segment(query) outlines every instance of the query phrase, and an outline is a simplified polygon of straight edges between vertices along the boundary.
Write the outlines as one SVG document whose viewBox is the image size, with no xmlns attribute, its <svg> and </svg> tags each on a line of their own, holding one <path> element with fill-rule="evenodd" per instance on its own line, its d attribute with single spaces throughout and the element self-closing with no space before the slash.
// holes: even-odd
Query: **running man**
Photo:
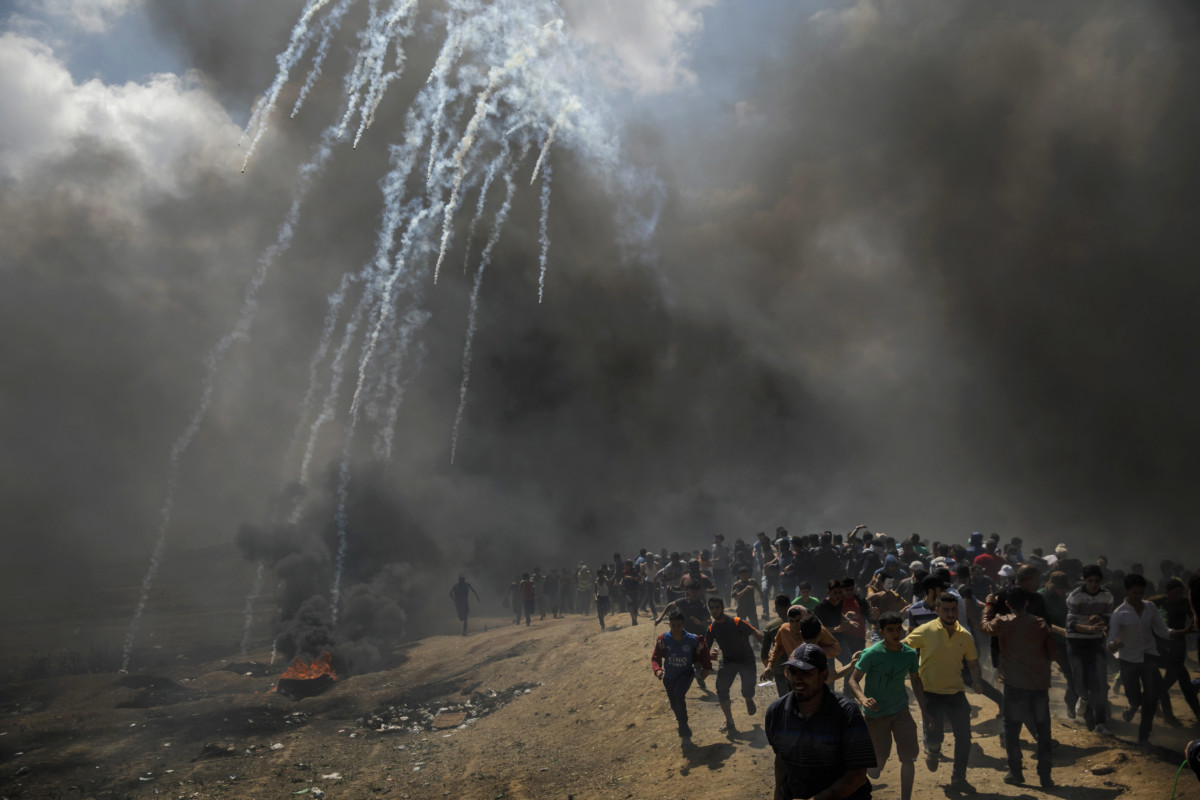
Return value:
<svg viewBox="0 0 1200 800">
<path fill-rule="evenodd" d="M 724 601 L 719 597 L 708 598 L 707 605 L 713 620 L 705 633 L 705 644 L 711 649 L 714 641 L 719 648 L 720 658 L 716 680 L 716 694 L 726 720 L 719 732 L 731 735 L 737 732 L 732 714 L 730 692 L 735 676 L 740 678 L 742 695 L 745 701 L 747 714 L 754 715 L 757 709 L 753 698 L 756 690 L 754 653 L 746 638 L 751 635 L 761 643 L 763 636 L 756 628 L 739 617 L 729 617 L 724 612 Z"/>
<path fill-rule="evenodd" d="M 919 673 L 926 699 L 923 721 L 926 743 L 926 766 L 932 772 L 938 769 L 945 722 L 949 718 L 955 741 L 952 778 L 949 786 L 952 790 L 966 794 L 975 794 L 975 788 L 967 781 L 966 772 L 971 747 L 970 706 L 966 698 L 962 670 L 964 661 L 970 673 L 974 692 L 983 693 L 977 651 L 971 633 L 958 622 L 959 598 L 944 592 L 937 601 L 937 619 L 924 624 L 909 632 L 906 643 L 920 654 Z"/>
<path fill-rule="evenodd" d="M 879 617 L 878 624 L 881 640 L 864 651 L 859 657 L 848 683 L 853 695 L 861 705 L 874 748 L 877 767 L 867 775 L 876 779 L 891 754 L 893 738 L 900 763 L 901 800 L 911 800 L 915 773 L 914 765 L 919 749 L 916 724 L 910 712 L 904 679 L 909 678 L 923 719 L 927 717 L 925 692 L 919 674 L 919 654 L 903 642 L 905 632 L 901 615 L 894 611 L 885 611 Z"/>
<path fill-rule="evenodd" d="M 652 672 L 663 684 L 673 713 L 677 721 L 679 734 L 682 739 L 690 739 L 692 732 L 688 724 L 688 714 L 686 706 L 686 694 L 695 676 L 695 663 L 699 662 L 701 669 L 700 677 L 706 677 L 712 670 L 711 659 L 704 639 L 686 631 L 684 627 L 684 613 L 672 608 L 668 616 L 670 630 L 658 637 L 651 658 Z"/>
<path fill-rule="evenodd" d="M 458 617 L 462 624 L 462 635 L 467 636 L 469 608 L 469 594 L 474 594 L 477 601 L 482 602 L 473 586 L 466 581 L 465 576 L 460 575 L 457 582 L 450 590 L 450 596 L 454 603 Z"/>
</svg>

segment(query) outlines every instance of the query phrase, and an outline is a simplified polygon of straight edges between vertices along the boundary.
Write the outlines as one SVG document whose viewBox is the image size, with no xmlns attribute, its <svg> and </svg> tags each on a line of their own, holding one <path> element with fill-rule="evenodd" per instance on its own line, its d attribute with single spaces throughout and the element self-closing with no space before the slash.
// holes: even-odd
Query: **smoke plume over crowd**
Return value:
<svg viewBox="0 0 1200 800">
<path fill-rule="evenodd" d="M 506 95 L 496 117 L 537 118 L 513 151 L 510 208 L 502 165 L 473 224 L 488 158 L 500 159 L 500 139 L 466 174 L 456 215 L 431 206 L 428 242 L 406 253 L 421 271 L 387 286 L 384 321 L 364 310 L 344 359 L 347 376 L 299 471 L 363 285 L 354 275 L 376 260 L 392 169 L 423 91 L 431 92 L 452 3 L 413 4 L 404 63 L 359 136 L 358 116 L 341 142 L 326 131 L 345 109 L 345 81 L 376 3 L 324 3 L 345 16 L 330 29 L 319 81 L 307 82 L 324 27 L 280 87 L 274 112 L 242 139 L 256 102 L 270 90 L 302 11 L 286 2 L 75 3 L 78 30 L 59 35 L 33 0 L 11 12 L 0 40 L 0 362 L 5 368 L 3 503 L 12 581 L 66 573 L 94 582 L 97 560 L 152 560 L 170 494 L 164 551 L 236 541 L 240 556 L 269 568 L 280 650 L 316 654 L 328 639 L 357 670 L 384 663 L 379 643 L 428 631 L 424 613 L 462 572 L 494 593 L 532 565 L 563 566 L 648 546 L 697 546 L 718 532 L 871 528 L 953 541 L 991 529 L 1047 546 L 1063 540 L 1122 560 L 1145 556 L 1144 541 L 1194 565 L 1198 558 L 1186 518 L 1200 471 L 1189 451 L 1200 432 L 1192 310 L 1200 298 L 1193 232 L 1200 215 L 1199 12 L 1193 4 L 876 2 L 626 0 L 544 3 L 562 14 L 525 26 L 562 67 L 524 85 L 529 104 Z M 121 13 L 145 20 L 145 34 L 177 63 L 168 71 L 111 78 L 85 71 L 82 41 L 119 33 Z M 469 46 L 455 85 L 478 73 L 472 92 L 447 106 L 447 130 L 465 131 L 493 63 L 473 62 Z M 295 221 L 242 329 L 248 287 L 291 213 Z M 376 363 L 354 382 L 372 325 L 386 331 Z M 419 177 L 403 183 L 398 207 L 421 194 Z M 449 137 L 439 145 L 447 165 L 458 156 Z M 232 331 L 209 382 L 212 352 Z M 576 107 L 547 80 L 571 87 Z"/>
</svg>

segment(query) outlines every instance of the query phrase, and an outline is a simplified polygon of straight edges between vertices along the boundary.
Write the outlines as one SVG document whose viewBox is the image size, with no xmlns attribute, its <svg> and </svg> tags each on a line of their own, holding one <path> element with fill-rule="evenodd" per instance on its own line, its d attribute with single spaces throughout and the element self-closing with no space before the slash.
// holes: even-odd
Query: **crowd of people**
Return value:
<svg viewBox="0 0 1200 800">
<path fill-rule="evenodd" d="M 1053 668 L 1063 675 L 1065 712 L 1098 735 L 1111 736 L 1110 682 L 1122 688 L 1128 705 L 1120 714 L 1127 723 L 1138 717 L 1138 744 L 1148 743 L 1157 720 L 1183 727 L 1175 711 L 1174 686 L 1200 725 L 1200 702 L 1187 665 L 1200 597 L 1200 575 L 1169 559 L 1161 562 L 1158 576 L 1147 576 L 1141 563 L 1117 571 L 1102 554 L 1085 563 L 1061 543 L 1050 552 L 1026 548 L 1021 539 L 971 533 L 963 543 L 931 542 L 916 534 L 898 539 L 860 526 L 846 534 L 791 535 L 783 528 L 729 545 L 719 533 L 709 547 L 687 552 L 641 550 L 635 558 L 615 556 L 592 571 L 583 561 L 574 569 L 534 570 L 514 580 L 505 597 L 517 623 L 594 612 L 602 629 L 613 614 L 669 623 L 650 655 L 653 674 L 663 684 L 682 739 L 691 738 L 686 697 L 694 681 L 704 692 L 715 661 L 715 690 L 728 736 L 737 732 L 730 691 L 737 682 L 749 717 L 757 717 L 756 680 L 774 681 L 779 698 L 764 711 L 763 726 L 775 756 L 776 797 L 864 798 L 894 749 L 900 765 L 901 800 L 911 799 L 916 762 L 923 748 L 925 767 L 931 771 L 950 760 L 949 789 L 966 795 L 976 792 L 968 780 L 972 729 L 967 687 L 996 705 L 1008 767 L 1002 780 L 1015 786 L 1026 783 L 1020 738 L 1026 730 L 1034 742 L 1038 785 L 1052 789 L 1050 703 Z M 451 591 L 466 635 L 468 585 L 462 577 Z M 949 758 L 941 755 L 947 722 L 955 743 Z M 1200 760 L 1199 743 L 1188 754 Z M 909 707 L 916 702 L 920 726 Z"/>
</svg>

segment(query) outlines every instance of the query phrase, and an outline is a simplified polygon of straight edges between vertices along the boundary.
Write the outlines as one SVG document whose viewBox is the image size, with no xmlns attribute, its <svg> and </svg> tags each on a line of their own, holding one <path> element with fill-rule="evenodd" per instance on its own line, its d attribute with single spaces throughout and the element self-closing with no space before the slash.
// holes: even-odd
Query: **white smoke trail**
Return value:
<svg viewBox="0 0 1200 800">
<path fill-rule="evenodd" d="M 451 435 L 451 445 L 450 464 L 455 461 L 460 429 L 464 415 L 473 354 L 473 341 L 477 326 L 478 303 L 480 290 L 485 271 L 490 262 L 492 252 L 499 239 L 500 232 L 511 208 L 511 203 L 515 188 L 511 170 L 503 175 L 507 191 L 503 204 L 497 212 L 490 237 L 482 252 L 480 261 L 475 277 L 469 302 L 468 321 L 463 357 L 462 376 L 459 394 L 459 399 Z"/>
<path fill-rule="evenodd" d="M 539 236 L 541 248 L 539 267 L 538 292 L 538 303 L 542 303 L 544 295 L 545 282 L 548 266 L 548 254 L 550 245 L 549 230 L 549 217 L 551 190 L 552 166 L 548 161 L 544 167 L 541 197 L 541 211 L 539 223 Z"/>
<path fill-rule="evenodd" d="M 555 122 L 551 128 L 544 144 L 540 152 L 530 179 L 530 186 L 534 185 L 537 179 L 539 172 L 548 153 L 555 140 L 558 131 L 568 113 L 579 108 L 579 103 L 573 97 L 571 102 L 561 110 Z"/>
<path fill-rule="evenodd" d="M 441 126 L 444 119 L 446 106 L 452 100 L 452 94 L 447 80 L 450 70 L 462 55 L 462 41 L 466 33 L 466 26 L 470 24 L 470 20 L 460 20 L 457 24 L 452 25 L 450 34 L 443 45 L 427 82 L 436 86 L 436 102 L 430 129 L 430 144 L 429 157 L 426 173 L 426 194 L 434 194 L 434 167 L 438 160 L 437 153 L 441 139 Z"/>
<path fill-rule="evenodd" d="M 360 115 L 360 124 L 354 139 L 353 147 L 357 148 L 365 131 L 373 124 L 378 107 L 389 85 L 402 75 L 406 60 L 406 52 L 396 43 L 395 69 L 384 73 L 388 44 L 394 41 L 407 39 L 412 33 L 415 22 L 415 10 L 418 0 L 397 0 L 390 14 L 384 19 L 380 33 L 383 43 L 378 57 L 373 63 L 368 89 Z"/>
<path fill-rule="evenodd" d="M 462 379 L 451 442 L 451 461 L 456 455 L 469 381 L 481 283 L 513 201 L 513 170 L 506 161 L 511 148 L 525 156 L 536 143 L 541 144 L 530 183 L 541 177 L 539 302 L 543 299 L 549 248 L 550 146 L 578 153 L 600 189 L 635 195 L 647 183 L 644 174 L 621 163 L 619 140 L 612 129 L 613 114 L 603 101 L 604 84 L 584 44 L 572 39 L 557 0 L 443 0 L 430 23 L 417 26 L 417 0 L 388 0 L 388 11 L 379 10 L 385 0 L 368 0 L 367 20 L 342 86 L 345 104 L 321 139 L 322 166 L 334 141 L 344 137 L 358 114 L 355 147 L 374 122 L 384 97 L 405 68 L 408 42 L 417 31 L 441 31 L 441 49 L 426 81 L 409 104 L 401 137 L 390 146 L 391 165 L 383 181 L 383 205 L 375 253 L 351 282 L 359 281 L 363 291 L 354 310 L 345 317 L 341 340 L 330 361 L 324 402 L 310 427 L 300 470 L 301 484 L 308 481 L 319 431 L 336 417 L 351 349 L 361 338 L 357 376 L 345 426 L 337 488 L 337 556 L 331 602 L 335 619 L 346 563 L 351 455 L 361 414 L 378 427 L 375 450 L 390 459 L 398 412 L 415 361 L 418 368 L 425 348 L 416 339 L 429 318 L 420 293 L 424 274 L 409 265 L 418 257 L 438 252 L 432 278 L 437 282 L 463 198 L 478 185 L 480 197 L 471 221 L 464 271 L 469 262 L 474 235 L 497 171 L 501 169 L 507 190 L 483 251 L 471 290 Z M 125 665 L 164 550 L 181 458 L 204 420 L 213 397 L 215 372 L 233 341 L 247 338 L 267 267 L 288 248 L 314 168 L 308 164 L 300 169 L 299 189 L 275 245 L 269 248 L 248 288 L 244 312 L 233 331 L 213 349 L 199 407 L 172 449 L 160 533 L 126 643 Z M 306 0 L 270 87 L 256 104 L 245 134 L 252 137 L 242 169 L 250 162 L 290 75 L 306 51 L 316 43 L 312 63 L 292 111 L 295 116 L 317 82 L 338 31 L 354 0 Z M 331 297 L 329 312 L 309 369 L 309 383 L 289 449 L 290 462 L 321 386 L 320 376 L 344 313 L 346 277 Z M 631 216 L 630 228 L 645 236 L 654 223 Z M 393 256 L 397 233 L 405 232 Z"/>
<path fill-rule="evenodd" d="M 213 346 L 207 357 L 204 382 L 200 402 L 184 431 L 172 446 L 167 467 L 167 492 L 161 511 L 157 539 L 123 648 L 122 669 L 127 670 L 133 647 L 151 588 L 157 576 L 165 550 L 177 486 L 180 459 L 187 450 L 207 415 L 215 388 L 216 375 L 234 341 L 248 341 L 251 326 L 259 306 L 259 293 L 273 265 L 289 248 L 293 239 L 303 201 L 313 183 L 323 170 L 331 154 L 331 129 L 327 129 L 317 147 L 315 156 L 300 168 L 292 203 L 273 243 L 260 256 L 257 268 L 244 293 L 242 307 L 234 328 Z"/>
<path fill-rule="evenodd" d="M 480 131 L 482 124 L 495 110 L 496 106 L 493 97 L 502 80 L 511 72 L 525 64 L 536 52 L 533 47 L 527 45 L 510 57 L 502 67 L 490 69 L 488 86 L 477 97 L 474 113 L 464 131 L 453 157 L 455 173 L 448 202 L 445 209 L 440 250 L 434 273 L 434 284 L 437 282 L 450 239 L 453 219 L 458 207 L 463 180 L 466 172 L 466 159 Z"/>
<path fill-rule="evenodd" d="M 265 563 L 260 560 L 257 565 L 255 577 L 252 589 L 247 597 L 244 610 L 244 625 L 239 654 L 244 657 L 247 653 L 254 615 L 254 603 L 260 595 L 265 567 Z"/>
<path fill-rule="evenodd" d="M 411 217 L 402 239 L 392 270 L 378 290 L 378 301 L 375 324 L 364 342 L 359 362 L 358 380 L 351 401 L 343 444 L 343 454 L 339 472 L 335 518 L 338 544 L 333 585 L 330 600 L 333 622 L 336 623 L 348 541 L 348 517 L 347 504 L 350 476 L 350 459 L 367 369 L 373 357 L 382 330 L 392 310 L 392 293 L 396 283 L 408 270 L 408 259 L 419 234 L 423 231 L 425 220 L 440 211 L 440 206 L 436 205 L 421 209 Z"/>
<path fill-rule="evenodd" d="M 247 150 L 241 172 L 245 171 L 267 127 L 267 122 L 276 105 L 279 95 L 286 84 L 291 70 L 300 59 L 312 38 L 309 24 L 314 16 L 332 0 L 309 0 L 299 19 L 293 28 L 288 46 L 276 59 L 278 69 L 275 79 L 262 100 L 255 107 L 244 134 L 248 136 L 251 130 L 256 131 Z"/>
<path fill-rule="evenodd" d="M 328 422 L 334 418 L 338 395 L 344 373 L 345 360 L 358 328 L 369 304 L 369 299 L 365 294 L 346 323 L 341 343 L 336 351 L 330 367 L 331 376 L 328 389 L 320 411 L 310 427 L 309 434 L 299 473 L 300 486 L 307 486 L 311 464 L 320 430 Z M 289 523 L 294 524 L 298 521 L 300 508 L 299 502 L 289 517 Z"/>
<path fill-rule="evenodd" d="M 490 162 L 480 189 L 476 207 L 469 224 L 464 257 L 463 272 L 465 276 L 469 265 L 474 239 L 478 224 L 483 215 L 487 196 L 496 174 L 498 167 L 507 161 L 509 150 L 509 139 L 505 138 L 500 155 Z"/>
<path fill-rule="evenodd" d="M 390 399 L 376 441 L 375 452 L 381 459 L 390 460 L 392 456 L 393 440 L 400 409 L 409 379 L 422 370 L 426 350 L 422 343 L 414 341 L 417 334 L 432 317 L 431 313 L 416 306 L 415 302 L 405 315 L 399 334 L 399 342 L 388 373 L 388 387 L 390 391 Z M 407 365 L 404 357 L 412 347 L 416 350 L 410 369 L 404 370 Z"/>
<path fill-rule="evenodd" d="M 319 369 L 328 352 L 348 287 L 356 277 L 346 272 L 342 278 L 340 285 L 327 299 L 328 308 L 317 348 L 310 360 L 306 393 L 299 406 L 297 422 L 285 453 L 284 468 L 285 474 L 298 445 L 319 384 Z"/>
<path fill-rule="evenodd" d="M 340 29 L 342 21 L 346 13 L 355 0 L 340 0 L 322 21 L 321 30 L 321 36 L 316 49 L 310 70 L 293 106 L 289 116 L 293 119 L 297 116 L 303 104 L 321 76 L 324 63 L 327 57 L 334 36 Z"/>
</svg>

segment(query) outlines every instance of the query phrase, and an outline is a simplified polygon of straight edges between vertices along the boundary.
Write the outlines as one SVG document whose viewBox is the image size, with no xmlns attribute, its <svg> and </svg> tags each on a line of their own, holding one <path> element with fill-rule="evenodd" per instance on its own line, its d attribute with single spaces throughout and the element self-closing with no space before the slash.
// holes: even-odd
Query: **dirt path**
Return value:
<svg viewBox="0 0 1200 800">
<path fill-rule="evenodd" d="M 294 702 L 270 691 L 276 676 L 250 676 L 226 669 L 233 659 L 133 676 L 97 675 L 54 679 L 7 687 L 0 698 L 0 797 L 9 798 L 424 798 L 731 799 L 770 798 L 772 757 L 761 727 L 762 712 L 774 696 L 773 688 L 759 688 L 757 716 L 735 712 L 741 731 L 732 739 L 716 732 L 723 719 L 714 698 L 694 689 L 688 699 L 695 737 L 681 745 L 661 688 L 649 673 L 648 657 L 655 631 L 645 620 L 634 628 L 625 619 L 601 634 L 594 618 L 575 616 L 514 627 L 505 619 L 472 620 L 476 635 L 434 637 L 404 646 L 405 664 L 395 669 L 343 679 L 319 696 Z M 1152 750 L 1089 733 L 1064 718 L 1054 722 L 1056 797 L 1068 800 L 1168 800 L 1185 733 L 1155 729 Z M 1005 767 L 998 741 L 994 705 L 971 695 L 977 714 L 970 779 L 983 798 L 1035 798 L 1045 795 L 1039 788 L 1009 786 L 999 781 Z M 949 764 L 932 774 L 918 761 L 915 798 L 943 797 Z M 875 797 L 898 797 L 898 769 L 893 758 L 876 784 Z M 1178 798 L 1200 798 L 1200 783 L 1185 773 Z M 1117 721 L 1117 734 L 1133 735 L 1133 728 Z M 1031 746 L 1026 746 L 1027 772 L 1033 774 Z"/>
</svg>

